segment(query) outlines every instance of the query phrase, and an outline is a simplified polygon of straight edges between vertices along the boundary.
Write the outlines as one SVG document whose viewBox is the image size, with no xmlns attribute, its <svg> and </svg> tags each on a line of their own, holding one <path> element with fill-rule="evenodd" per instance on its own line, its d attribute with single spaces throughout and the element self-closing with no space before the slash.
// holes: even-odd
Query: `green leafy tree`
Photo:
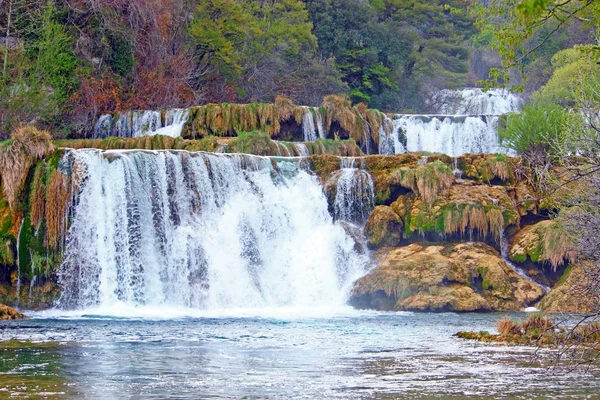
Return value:
<svg viewBox="0 0 600 400">
<path fill-rule="evenodd" d="M 560 36 L 574 24 L 593 29 L 598 29 L 600 22 L 600 3 L 596 0 L 567 0 L 558 2 L 549 0 L 492 0 L 489 5 L 483 6 L 478 9 L 478 26 L 493 31 L 495 35 L 491 45 L 497 49 L 502 59 L 502 68 L 496 68 L 491 71 L 489 84 L 497 84 L 506 85 L 511 81 L 509 70 L 516 68 L 523 75 L 528 64 L 534 59 L 533 55 L 537 52 L 547 52 L 551 56 L 557 51 L 556 44 L 561 40 Z M 596 42 L 594 46 L 595 57 L 600 57 L 600 48 Z"/>
</svg>

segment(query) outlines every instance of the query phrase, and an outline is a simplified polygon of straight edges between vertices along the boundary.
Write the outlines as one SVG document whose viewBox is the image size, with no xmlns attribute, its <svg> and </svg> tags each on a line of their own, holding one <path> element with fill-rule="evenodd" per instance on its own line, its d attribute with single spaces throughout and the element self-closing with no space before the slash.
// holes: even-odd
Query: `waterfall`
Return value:
<svg viewBox="0 0 600 400">
<path fill-rule="evenodd" d="M 154 130 L 154 134 L 167 135 L 165 136 L 177 137 L 181 136 L 181 134 L 184 124 L 188 121 L 189 117 L 189 109 L 170 109 L 165 112 L 165 126 L 155 131 Z"/>
<path fill-rule="evenodd" d="M 501 255 L 507 265 L 515 271 L 519 275 L 530 282 L 542 288 L 542 290 L 546 293 L 550 292 L 550 287 L 541 284 L 535 281 L 521 269 L 512 263 L 509 258 L 509 243 L 506 239 L 506 234 L 503 229 L 500 233 L 500 243 Z"/>
<path fill-rule="evenodd" d="M 189 118 L 189 109 L 173 109 L 165 111 L 165 122 L 163 126 L 160 111 L 131 111 L 115 114 L 105 114 L 100 116 L 95 126 L 94 133 L 94 138 L 104 138 L 109 136 L 126 137 L 137 137 L 160 134 L 175 137 L 180 136 L 184 125 Z"/>
<path fill-rule="evenodd" d="M 243 308 L 288 306 L 343 305 L 353 282 L 364 273 L 366 259 L 354 250 L 355 244 L 342 227 L 333 223 L 325 196 L 317 178 L 299 165 L 299 159 L 272 159 L 264 157 L 177 151 L 122 151 L 72 150 L 65 156 L 73 158 L 82 179 L 66 241 L 64 260 L 58 273 L 62 288 L 59 306 L 63 308 L 109 307 L 115 305 L 192 307 L 202 309 Z"/>
<path fill-rule="evenodd" d="M 467 115 L 498 115 L 520 111 L 524 103 L 523 99 L 506 89 L 491 89 L 485 92 L 481 89 L 477 88 L 470 88 L 458 91 L 450 90 L 441 90 L 433 99 L 437 113 L 442 114 Z"/>
<path fill-rule="evenodd" d="M 490 153 L 505 152 L 500 145 L 497 133 L 498 116 L 439 116 L 417 115 L 397 115 L 394 120 L 394 149 L 397 154 L 407 152 L 419 152 L 423 151 L 435 153 L 443 153 L 454 157 L 469 153 Z M 389 148 L 385 154 L 393 154 Z"/>
<path fill-rule="evenodd" d="M 337 181 L 336 190 L 336 194 L 334 202 L 334 213 L 336 220 L 341 220 L 347 222 L 364 225 L 374 207 L 374 184 L 371 175 L 364 168 L 362 159 L 352 158 L 347 158 L 341 158 L 340 164 L 341 168 L 341 175 Z M 356 165 L 358 160 L 361 164 L 359 168 Z"/>
<path fill-rule="evenodd" d="M 296 151 L 299 155 L 299 156 L 304 157 L 310 156 L 310 152 L 306 144 L 302 143 L 293 143 L 293 145 Z"/>
<path fill-rule="evenodd" d="M 314 117 L 311 111 L 307 107 L 307 112 L 305 112 L 303 117 L 302 126 L 304 138 L 304 142 L 314 142 L 317 138 L 317 133 L 315 127 Z"/>
<path fill-rule="evenodd" d="M 326 139 L 326 134 L 323 123 L 323 119 L 321 113 L 319 109 L 315 109 L 316 118 L 317 122 L 317 126 L 319 137 L 319 138 L 323 139 Z"/>
<path fill-rule="evenodd" d="M 521 98 L 505 89 L 497 89 L 484 92 L 480 89 L 467 89 L 460 91 L 444 90 L 432 98 L 433 107 L 439 114 L 424 115 L 408 114 L 398 114 L 393 117 L 393 128 L 390 132 L 380 131 L 380 154 L 401 154 L 407 152 L 422 152 L 441 153 L 456 157 L 468 153 L 502 153 L 513 155 L 510 151 L 501 145 L 498 135 L 498 123 L 500 115 L 519 111 L 524 102 Z"/>
</svg>

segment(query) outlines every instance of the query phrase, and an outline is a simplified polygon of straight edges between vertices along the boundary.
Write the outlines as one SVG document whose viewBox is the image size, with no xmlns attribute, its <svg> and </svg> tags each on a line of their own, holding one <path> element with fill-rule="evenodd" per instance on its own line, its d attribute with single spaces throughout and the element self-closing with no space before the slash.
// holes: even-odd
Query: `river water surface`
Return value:
<svg viewBox="0 0 600 400">
<path fill-rule="evenodd" d="M 241 398 L 254 399 L 332 398 L 381 399 L 406 398 L 461 398 L 474 396 L 480 398 L 596 398 L 600 385 L 600 372 L 594 369 L 567 373 L 548 369 L 553 360 L 551 352 L 542 352 L 538 359 L 532 359 L 534 349 L 527 347 L 513 347 L 458 339 L 452 335 L 460 330 L 494 331 L 495 321 L 506 314 L 430 314 L 365 312 L 344 308 L 336 311 L 284 309 L 212 312 L 208 314 L 178 313 L 174 310 L 133 314 L 121 310 L 122 317 L 101 316 L 102 312 L 71 314 L 38 313 L 28 320 L 0 323 L 0 397 L 20 398 L 153 399 Z"/>
</svg>

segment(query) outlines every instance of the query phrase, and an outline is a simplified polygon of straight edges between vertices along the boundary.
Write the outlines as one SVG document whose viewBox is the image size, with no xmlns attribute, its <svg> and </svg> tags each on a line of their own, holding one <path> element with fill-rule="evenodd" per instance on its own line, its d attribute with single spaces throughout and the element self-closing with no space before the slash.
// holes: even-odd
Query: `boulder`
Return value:
<svg viewBox="0 0 600 400">
<path fill-rule="evenodd" d="M 591 296 L 587 295 L 586 281 L 587 275 L 584 270 L 579 266 L 570 266 L 564 273 L 560 280 L 544 298 L 540 302 L 537 307 L 544 312 L 588 313 L 598 309 L 597 299 L 593 299 Z"/>
<path fill-rule="evenodd" d="M 403 223 L 399 216 L 394 211 L 391 207 L 385 206 L 377 206 L 371 214 L 364 230 L 368 241 L 368 246 L 371 248 L 377 248 L 383 246 L 395 246 L 399 244 L 401 239 L 403 227 Z"/>
<path fill-rule="evenodd" d="M 471 311 L 520 310 L 538 301 L 544 293 L 541 287 L 517 274 L 502 258 L 495 249 L 483 243 L 469 242 L 456 244 L 436 245 L 412 244 L 404 247 L 380 249 L 386 253 L 377 267 L 355 283 L 351 298 L 351 304 L 358 308 L 365 308 L 385 310 L 434 311 Z"/>
<path fill-rule="evenodd" d="M 26 317 L 21 313 L 14 309 L 8 306 L 0 304 L 0 320 L 8 320 L 21 319 Z"/>
</svg>

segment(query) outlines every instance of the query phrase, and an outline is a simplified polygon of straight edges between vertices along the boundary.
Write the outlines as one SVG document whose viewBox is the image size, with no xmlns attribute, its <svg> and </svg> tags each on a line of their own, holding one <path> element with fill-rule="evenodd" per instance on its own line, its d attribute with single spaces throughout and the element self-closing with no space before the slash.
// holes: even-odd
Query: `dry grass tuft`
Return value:
<svg viewBox="0 0 600 400">
<path fill-rule="evenodd" d="M 66 234 L 66 224 L 68 212 L 71 202 L 72 197 L 70 179 L 55 169 L 49 181 L 46 199 L 47 200 L 46 215 L 48 239 L 48 243 L 51 248 L 57 248 L 60 241 Z"/>
<path fill-rule="evenodd" d="M 525 333 L 524 332 L 519 324 L 515 322 L 509 318 L 504 318 L 497 321 L 496 328 L 501 336 L 517 335 L 521 335 Z"/>
<path fill-rule="evenodd" d="M 0 176 L 2 180 L 2 186 L 7 197 L 11 210 L 15 211 L 19 196 L 23 190 L 26 179 L 30 169 L 35 163 L 54 150 L 50 134 L 31 126 L 19 127 L 12 135 L 10 144 L 0 150 Z"/>
</svg>

